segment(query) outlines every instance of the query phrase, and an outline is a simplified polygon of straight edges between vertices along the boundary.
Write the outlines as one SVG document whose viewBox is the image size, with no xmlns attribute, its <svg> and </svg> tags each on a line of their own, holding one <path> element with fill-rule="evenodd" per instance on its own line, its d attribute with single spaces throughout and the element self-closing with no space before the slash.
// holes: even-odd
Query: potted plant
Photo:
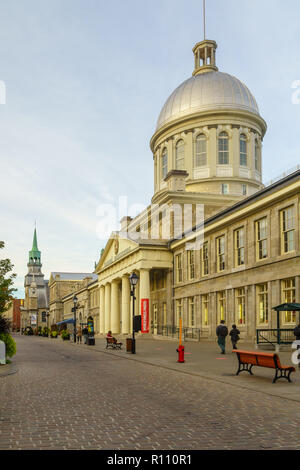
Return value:
<svg viewBox="0 0 300 470">
<path fill-rule="evenodd" d="M 68 331 L 66 330 L 62 330 L 61 335 L 62 338 L 65 342 L 65 340 L 69 340 L 70 339 L 70 335 Z"/>
</svg>

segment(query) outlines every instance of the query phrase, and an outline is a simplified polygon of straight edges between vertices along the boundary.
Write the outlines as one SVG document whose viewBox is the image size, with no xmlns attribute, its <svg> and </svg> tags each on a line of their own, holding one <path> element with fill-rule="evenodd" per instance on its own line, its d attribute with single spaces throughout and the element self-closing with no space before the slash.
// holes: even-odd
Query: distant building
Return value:
<svg viewBox="0 0 300 470">
<path fill-rule="evenodd" d="M 23 329 L 27 326 L 37 327 L 42 326 L 42 327 L 47 326 L 47 315 L 49 308 L 49 296 L 48 281 L 44 279 L 44 275 L 41 271 L 42 266 L 41 259 L 41 253 L 38 249 L 36 228 L 34 231 L 33 243 L 32 248 L 29 253 L 28 268 L 28 272 L 25 277 L 24 285 L 25 289 L 25 298 L 24 305 L 21 309 L 21 328 Z"/>
<path fill-rule="evenodd" d="M 21 325 L 21 309 L 24 305 L 24 299 L 13 299 L 8 310 L 5 313 L 5 317 L 9 319 L 11 323 L 11 327 L 12 331 L 20 331 Z"/>
<path fill-rule="evenodd" d="M 50 307 L 49 312 L 50 314 L 49 325 L 55 324 L 65 319 L 64 316 L 66 312 L 66 318 L 69 318 L 71 311 L 64 312 L 64 298 L 67 297 L 71 299 L 74 297 L 75 293 L 85 289 L 88 285 L 97 281 L 97 275 L 92 273 L 75 273 L 55 272 L 51 272 L 49 283 L 50 301 Z M 86 301 L 82 301 L 82 313 L 86 311 L 87 305 Z"/>
</svg>

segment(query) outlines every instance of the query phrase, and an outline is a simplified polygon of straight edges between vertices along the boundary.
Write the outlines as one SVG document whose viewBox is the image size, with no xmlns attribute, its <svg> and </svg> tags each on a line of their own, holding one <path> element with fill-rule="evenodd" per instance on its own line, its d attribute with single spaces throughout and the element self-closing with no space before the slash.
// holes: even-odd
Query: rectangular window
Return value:
<svg viewBox="0 0 300 470">
<path fill-rule="evenodd" d="M 194 328 L 195 324 L 195 310 L 194 297 L 192 297 L 188 299 L 188 324 L 190 328 Z"/>
<path fill-rule="evenodd" d="M 247 195 L 247 186 L 248 185 L 244 184 L 242 186 L 242 195 L 245 196 Z"/>
<path fill-rule="evenodd" d="M 202 322 L 203 326 L 208 326 L 209 324 L 209 318 L 208 314 L 209 310 L 209 294 L 204 294 L 201 296 L 202 300 Z"/>
<path fill-rule="evenodd" d="M 259 325 L 263 325 L 263 324 L 267 325 L 269 321 L 269 316 L 268 295 L 268 285 L 266 282 L 265 284 L 257 285 L 256 288 L 257 297 L 258 319 L 258 323 Z"/>
<path fill-rule="evenodd" d="M 165 301 L 163 304 L 163 325 L 166 326 L 167 324 L 167 305 Z"/>
<path fill-rule="evenodd" d="M 182 299 L 180 299 L 176 301 L 176 316 L 175 325 L 178 329 L 180 324 L 179 319 L 182 318 Z"/>
<path fill-rule="evenodd" d="M 291 278 L 283 281 L 282 282 L 282 303 L 294 303 L 296 300 L 296 285 L 295 278 Z M 287 312 L 282 312 L 283 316 L 282 321 L 285 324 L 292 324 L 296 323 L 296 312 L 294 311 L 285 311 Z"/>
<path fill-rule="evenodd" d="M 226 321 L 226 291 L 222 291 L 217 293 L 218 305 L 218 314 L 219 322 L 222 320 Z"/>
<path fill-rule="evenodd" d="M 281 224 L 281 253 L 288 253 L 295 250 L 295 227 L 294 206 L 289 207 L 289 208 L 282 210 L 280 214 Z"/>
<path fill-rule="evenodd" d="M 237 316 L 236 314 L 237 319 L 237 323 L 240 325 L 245 325 L 246 321 L 245 308 L 245 288 L 238 288 L 240 289 L 236 289 L 236 308 Z"/>
<path fill-rule="evenodd" d="M 225 236 L 223 236 L 218 238 L 217 239 L 217 271 L 220 272 L 224 270 L 225 270 Z"/>
<path fill-rule="evenodd" d="M 222 184 L 221 189 L 221 193 L 225 195 L 225 194 L 229 194 L 229 185 L 227 184 Z"/>
<path fill-rule="evenodd" d="M 182 282 L 183 278 L 182 277 L 182 254 L 178 254 L 180 255 L 176 255 L 176 281 L 177 283 Z"/>
<path fill-rule="evenodd" d="M 195 263 L 194 265 L 195 259 L 195 252 L 192 250 L 188 251 L 187 252 L 188 272 L 188 278 L 189 280 L 193 280 L 195 277 Z"/>
<path fill-rule="evenodd" d="M 205 276 L 209 274 L 209 255 L 208 246 L 208 242 L 206 242 L 203 244 L 202 251 L 202 275 Z"/>
<path fill-rule="evenodd" d="M 235 264 L 236 266 L 240 266 L 245 264 L 245 247 L 244 232 L 244 228 L 240 228 L 242 229 L 239 229 L 234 232 L 235 248 Z"/>
<path fill-rule="evenodd" d="M 261 260 L 264 259 L 268 257 L 268 246 L 267 248 L 268 240 L 268 226 L 267 219 L 266 217 L 256 222 L 256 252 L 257 260 Z"/>
</svg>

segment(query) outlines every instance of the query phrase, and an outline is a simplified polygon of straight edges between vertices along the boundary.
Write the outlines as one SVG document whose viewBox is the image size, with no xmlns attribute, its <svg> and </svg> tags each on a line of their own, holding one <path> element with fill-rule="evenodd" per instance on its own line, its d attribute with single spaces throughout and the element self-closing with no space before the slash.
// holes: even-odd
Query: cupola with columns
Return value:
<svg viewBox="0 0 300 470">
<path fill-rule="evenodd" d="M 194 70 L 191 77 L 181 84 L 170 96 L 163 107 L 159 116 L 156 129 L 150 143 L 154 161 L 154 195 L 151 202 L 159 202 L 170 189 L 170 183 L 166 177 L 172 170 L 186 171 L 185 191 L 205 195 L 206 204 L 210 195 L 217 210 L 211 208 L 210 213 L 220 209 L 254 193 L 263 187 L 261 154 L 262 142 L 267 126 L 260 114 L 256 100 L 245 84 L 233 76 L 219 71 L 216 64 L 216 56 L 217 42 L 210 40 L 205 40 L 196 44 L 193 49 L 195 62 Z"/>
</svg>

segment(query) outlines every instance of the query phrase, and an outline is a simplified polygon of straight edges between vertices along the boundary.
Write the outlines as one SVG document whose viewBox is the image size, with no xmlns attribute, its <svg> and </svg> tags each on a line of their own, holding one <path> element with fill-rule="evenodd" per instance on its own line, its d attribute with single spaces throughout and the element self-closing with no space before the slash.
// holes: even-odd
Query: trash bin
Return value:
<svg viewBox="0 0 300 470">
<path fill-rule="evenodd" d="M 132 338 L 127 338 L 126 341 L 126 352 L 132 352 Z"/>
<path fill-rule="evenodd" d="M 95 345 L 95 338 L 93 337 L 88 337 L 87 340 L 87 345 Z"/>
</svg>

